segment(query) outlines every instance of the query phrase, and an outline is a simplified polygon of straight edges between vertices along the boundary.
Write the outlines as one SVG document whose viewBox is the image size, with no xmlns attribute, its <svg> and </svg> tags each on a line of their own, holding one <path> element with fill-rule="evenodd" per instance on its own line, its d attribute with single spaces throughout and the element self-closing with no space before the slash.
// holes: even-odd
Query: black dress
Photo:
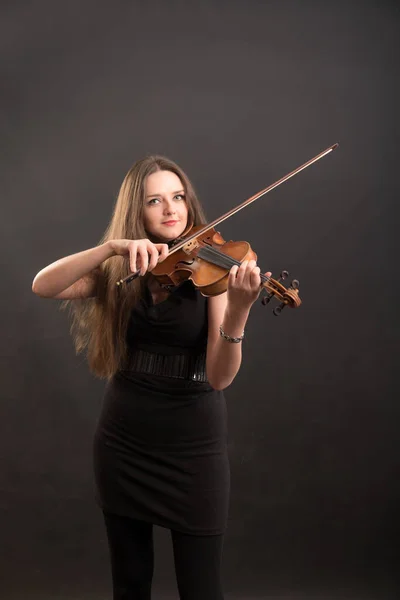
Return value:
<svg viewBox="0 0 400 600">
<path fill-rule="evenodd" d="M 103 509 L 109 512 L 138 519 L 188 534 L 213 535 L 224 533 L 227 524 L 230 481 L 229 463 L 227 449 L 227 419 L 225 398 L 222 392 L 215 390 L 206 382 L 120 370 L 107 385 L 104 401 L 94 440 L 94 464 L 98 503 Z M 207 301 L 189 282 L 185 282 L 162 302 L 154 305 L 149 291 L 146 297 L 133 312 L 128 333 L 128 346 L 132 353 L 139 349 L 165 356 L 188 354 L 197 356 L 205 352 L 207 339 Z"/>
</svg>

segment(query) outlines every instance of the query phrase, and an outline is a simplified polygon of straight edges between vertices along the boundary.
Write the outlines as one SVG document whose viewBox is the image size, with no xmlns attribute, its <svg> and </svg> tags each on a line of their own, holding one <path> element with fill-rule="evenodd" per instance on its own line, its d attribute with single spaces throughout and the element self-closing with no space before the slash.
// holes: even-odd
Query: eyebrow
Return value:
<svg viewBox="0 0 400 600">
<path fill-rule="evenodd" d="M 156 196 L 162 196 L 162 194 L 156 193 L 154 194 L 152 194 L 145 197 L 148 198 Z M 174 192 L 173 191 L 173 195 L 175 195 L 179 193 L 184 193 L 184 190 L 182 189 Z"/>
</svg>

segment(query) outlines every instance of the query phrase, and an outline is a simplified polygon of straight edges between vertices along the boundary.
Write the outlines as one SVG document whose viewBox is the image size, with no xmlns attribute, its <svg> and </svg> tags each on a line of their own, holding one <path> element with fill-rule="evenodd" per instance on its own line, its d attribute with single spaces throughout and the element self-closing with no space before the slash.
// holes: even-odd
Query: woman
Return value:
<svg viewBox="0 0 400 600">
<path fill-rule="evenodd" d="M 150 599 L 153 570 L 153 524 L 171 529 L 177 582 L 181 600 L 220 600 L 223 596 L 220 580 L 220 567 L 224 534 L 227 522 L 229 495 L 229 466 L 227 448 L 226 407 L 223 391 L 235 378 L 241 363 L 241 341 L 250 309 L 261 289 L 260 270 L 252 260 L 230 270 L 227 293 L 206 299 L 188 281 L 173 289 L 162 288 L 151 273 L 158 262 L 165 259 L 170 245 L 193 225 L 205 223 L 203 211 L 187 176 L 175 163 L 161 156 L 151 156 L 137 162 L 130 170 L 123 181 L 110 224 L 100 244 L 96 247 L 61 259 L 41 270 L 34 279 L 33 291 L 40 296 L 68 300 L 73 308 L 73 330 L 77 351 L 86 348 L 91 372 L 108 380 L 103 407 L 94 440 L 94 462 L 98 501 L 103 511 L 110 550 L 114 599 Z M 119 287 L 115 283 L 139 268 L 142 277 Z"/>
</svg>

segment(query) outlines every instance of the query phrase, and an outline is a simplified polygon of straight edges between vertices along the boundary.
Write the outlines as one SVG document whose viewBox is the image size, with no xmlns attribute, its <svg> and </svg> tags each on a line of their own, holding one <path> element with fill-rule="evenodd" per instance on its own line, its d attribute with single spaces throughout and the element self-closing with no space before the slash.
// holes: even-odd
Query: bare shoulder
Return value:
<svg viewBox="0 0 400 600">
<path fill-rule="evenodd" d="M 96 297 L 99 283 L 102 276 L 100 269 L 95 269 L 55 296 L 56 299 L 68 300 L 89 298 L 92 297 Z"/>
</svg>

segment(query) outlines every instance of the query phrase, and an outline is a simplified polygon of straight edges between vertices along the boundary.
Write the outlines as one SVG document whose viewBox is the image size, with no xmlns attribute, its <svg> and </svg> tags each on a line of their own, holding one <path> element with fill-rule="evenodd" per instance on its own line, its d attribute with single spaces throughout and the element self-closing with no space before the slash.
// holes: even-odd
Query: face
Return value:
<svg viewBox="0 0 400 600">
<path fill-rule="evenodd" d="M 188 215 L 188 211 L 185 196 L 185 192 L 180 179 L 174 172 L 164 170 L 153 173 L 146 178 L 145 186 L 144 217 L 144 224 L 147 232 L 153 237 L 165 242 L 173 240 L 181 235 L 186 227 Z"/>
</svg>

